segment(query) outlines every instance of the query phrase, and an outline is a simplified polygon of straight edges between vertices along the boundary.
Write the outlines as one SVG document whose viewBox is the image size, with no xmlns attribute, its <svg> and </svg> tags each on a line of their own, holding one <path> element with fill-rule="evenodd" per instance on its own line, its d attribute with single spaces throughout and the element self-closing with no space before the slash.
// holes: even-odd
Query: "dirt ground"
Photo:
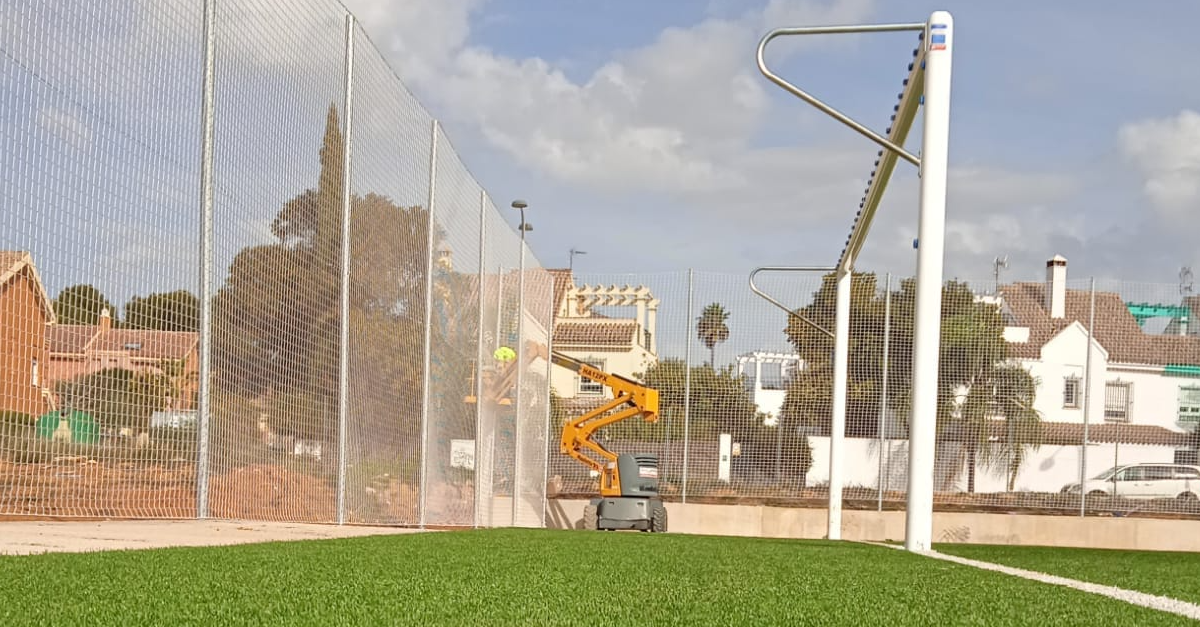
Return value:
<svg viewBox="0 0 1200 627">
<path fill-rule="evenodd" d="M 126 518 L 187 519 L 197 517 L 195 464 L 157 464 L 63 456 L 47 463 L 14 463 L 0 460 L 0 521 L 23 520 L 31 521 Z M 210 519 L 328 523 L 336 520 L 337 489 L 329 476 L 319 476 L 284 466 L 258 463 L 237 467 L 211 475 L 208 494 Z M 418 494 L 416 488 L 394 476 L 384 475 L 363 479 L 362 484 L 348 486 L 346 496 L 347 522 L 358 524 L 411 524 L 418 520 Z M 474 497 L 472 486 L 432 482 L 426 504 L 428 521 L 442 525 L 470 524 Z"/>
<path fill-rule="evenodd" d="M 357 537 L 370 535 L 415 533 L 419 530 L 408 528 L 321 524 L 198 520 L 33 522 L 0 519 L 0 555 L 23 555 L 56 552 L 84 552 L 190 546 L 210 546 L 265 542 Z"/>
</svg>

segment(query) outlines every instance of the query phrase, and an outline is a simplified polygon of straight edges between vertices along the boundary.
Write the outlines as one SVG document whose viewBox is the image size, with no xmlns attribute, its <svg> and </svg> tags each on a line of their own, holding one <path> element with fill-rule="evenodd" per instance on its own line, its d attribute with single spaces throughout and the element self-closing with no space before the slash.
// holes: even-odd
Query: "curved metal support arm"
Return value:
<svg viewBox="0 0 1200 627">
<path fill-rule="evenodd" d="M 784 311 L 790 316 L 794 317 L 806 324 L 832 338 L 834 337 L 834 333 L 824 328 L 802 315 L 792 310 L 757 287 L 753 279 L 759 272 L 766 271 L 783 272 L 787 271 L 796 272 L 831 272 L 836 271 L 837 267 L 809 266 L 776 266 L 774 267 L 758 267 L 750 273 L 749 282 L 750 287 L 753 292 Z"/>
<path fill-rule="evenodd" d="M 764 76 L 785 90 L 808 103 L 888 150 L 892 151 L 905 160 L 919 167 L 920 159 L 893 142 L 825 103 L 774 73 L 766 64 L 764 55 L 767 44 L 777 37 L 795 35 L 829 34 L 875 32 L 924 31 L 927 27 L 926 23 L 901 23 L 895 24 L 781 28 L 771 31 L 761 39 L 757 51 L 757 61 L 759 69 Z"/>
</svg>

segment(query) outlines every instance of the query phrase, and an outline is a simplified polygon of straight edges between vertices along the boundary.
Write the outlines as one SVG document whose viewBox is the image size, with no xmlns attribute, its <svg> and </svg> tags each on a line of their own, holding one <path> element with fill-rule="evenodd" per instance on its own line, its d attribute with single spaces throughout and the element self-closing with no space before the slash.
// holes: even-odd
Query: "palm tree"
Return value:
<svg viewBox="0 0 1200 627">
<path fill-rule="evenodd" d="M 726 323 L 729 314 L 721 304 L 714 302 L 704 308 L 701 315 L 698 319 L 697 330 L 698 338 L 710 351 L 710 366 L 715 369 L 715 348 L 716 344 L 723 342 L 729 338 L 729 329 Z"/>
</svg>

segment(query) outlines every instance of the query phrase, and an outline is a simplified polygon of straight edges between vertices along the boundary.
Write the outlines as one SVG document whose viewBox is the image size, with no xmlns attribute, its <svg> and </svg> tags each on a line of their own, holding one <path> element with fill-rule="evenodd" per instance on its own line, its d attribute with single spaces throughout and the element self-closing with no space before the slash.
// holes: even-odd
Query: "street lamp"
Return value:
<svg viewBox="0 0 1200 627">
<path fill-rule="evenodd" d="M 521 431 L 521 417 L 523 410 L 523 389 L 524 345 L 523 328 L 524 324 L 525 270 L 525 233 L 532 230 L 532 226 L 525 220 L 525 209 L 529 206 L 526 201 L 518 199 L 510 203 L 513 208 L 519 210 L 521 219 L 518 229 L 520 233 L 519 281 L 518 292 L 516 358 L 516 411 L 514 415 L 514 463 L 512 475 L 512 525 L 516 527 L 518 510 L 521 468 L 522 460 Z"/>
</svg>

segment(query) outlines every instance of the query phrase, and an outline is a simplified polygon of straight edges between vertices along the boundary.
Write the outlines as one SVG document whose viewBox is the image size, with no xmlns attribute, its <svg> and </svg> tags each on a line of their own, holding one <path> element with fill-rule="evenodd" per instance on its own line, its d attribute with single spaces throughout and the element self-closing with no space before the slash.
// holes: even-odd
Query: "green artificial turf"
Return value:
<svg viewBox="0 0 1200 627">
<path fill-rule="evenodd" d="M 1051 574 L 1087 582 L 1109 585 L 1196 603 L 1200 603 L 1200 553 L 1107 550 L 1045 547 L 950 544 L 934 546 L 935 550 L 953 555 Z"/>
<path fill-rule="evenodd" d="M 882 547 L 848 543 L 632 533 L 499 529 L 224 547 L 0 557 L 0 625 L 589 625 L 889 625 L 1189 625 L 1183 618 L 1060 587 L 1049 586 Z"/>
</svg>

